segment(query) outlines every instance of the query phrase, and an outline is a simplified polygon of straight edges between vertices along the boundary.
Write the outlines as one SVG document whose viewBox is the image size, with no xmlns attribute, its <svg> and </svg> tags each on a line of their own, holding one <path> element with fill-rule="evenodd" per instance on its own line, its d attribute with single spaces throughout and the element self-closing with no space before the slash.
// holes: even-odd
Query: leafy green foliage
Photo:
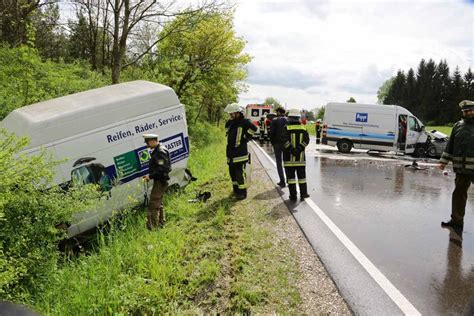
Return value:
<svg viewBox="0 0 474 316">
<path fill-rule="evenodd" d="M 87 66 L 78 62 L 77 63 L 69 64 L 62 62 L 42 61 L 35 50 L 25 46 L 17 48 L 0 47 L 0 119 L 3 119 L 8 113 L 17 108 L 26 105 L 49 99 L 106 85 L 108 82 L 105 77 L 95 72 L 90 71 Z"/>
<path fill-rule="evenodd" d="M 168 32 L 166 28 L 177 29 L 176 24 L 191 23 L 184 31 L 172 33 L 161 42 L 158 47 L 158 60 L 148 60 L 143 66 L 148 73 L 147 78 L 163 83 L 174 88 L 182 103 L 186 105 L 187 114 L 191 123 L 203 120 L 210 122 L 219 122 L 222 117 L 223 109 L 227 103 L 236 102 L 238 93 L 246 88 L 242 83 L 246 76 L 245 66 L 251 59 L 249 55 L 243 52 L 245 41 L 236 36 L 233 26 L 231 14 L 212 14 L 205 13 L 195 21 L 191 21 L 186 17 L 179 17 L 165 27 L 164 33 Z"/>
<path fill-rule="evenodd" d="M 96 191 L 90 187 L 71 188 L 67 193 L 55 186 L 51 186 L 55 163 L 43 154 L 31 156 L 20 153 L 20 149 L 28 143 L 26 139 L 19 139 L 0 129 L 0 279 L 0 297 L 11 300 L 28 300 L 29 293 L 36 292 L 41 292 L 46 280 L 50 277 L 55 270 L 58 257 L 57 244 L 60 239 L 64 238 L 64 231 L 57 229 L 55 225 L 68 221 L 73 212 L 89 206 L 87 201 L 97 195 Z"/>
</svg>

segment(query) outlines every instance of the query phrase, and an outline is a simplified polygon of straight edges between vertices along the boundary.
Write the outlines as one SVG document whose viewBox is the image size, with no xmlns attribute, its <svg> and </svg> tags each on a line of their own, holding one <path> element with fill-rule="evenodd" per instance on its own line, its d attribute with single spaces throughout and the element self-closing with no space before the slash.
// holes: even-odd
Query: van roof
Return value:
<svg viewBox="0 0 474 316">
<path fill-rule="evenodd" d="M 69 95 L 30 105 L 14 110 L 1 122 L 0 126 L 20 136 L 27 136 L 31 139 L 27 149 L 50 143 L 57 140 L 73 136 L 94 129 L 169 107 L 179 105 L 180 103 L 175 93 L 170 87 L 147 81 L 133 81 L 86 91 Z"/>
</svg>

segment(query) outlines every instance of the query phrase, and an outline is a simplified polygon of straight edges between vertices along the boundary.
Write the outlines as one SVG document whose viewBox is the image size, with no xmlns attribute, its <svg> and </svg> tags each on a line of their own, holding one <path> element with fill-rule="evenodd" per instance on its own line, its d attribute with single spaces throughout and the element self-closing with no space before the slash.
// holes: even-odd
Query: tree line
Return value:
<svg viewBox="0 0 474 316">
<path fill-rule="evenodd" d="M 236 101 L 239 93 L 245 88 L 243 81 L 247 75 L 246 66 L 252 58 L 244 52 L 245 40 L 236 35 L 233 24 L 233 7 L 217 0 L 204 0 L 194 5 L 185 5 L 179 0 L 164 1 L 152 0 L 79 0 L 71 1 L 73 9 L 65 13 L 54 1 L 38 0 L 1 0 L 0 5 L 0 42 L 2 49 L 12 49 L 11 56 L 16 59 L 19 50 L 26 51 L 34 59 L 38 56 L 43 62 L 80 65 L 102 77 L 100 85 L 138 79 L 143 79 L 158 82 L 172 87 L 186 108 L 191 123 L 199 121 L 220 122 L 224 105 Z M 34 86 L 30 83 L 17 82 L 21 86 Z M 27 98 L 31 104 L 42 99 Z M 6 105 L 9 109 L 15 106 Z"/>
<path fill-rule="evenodd" d="M 411 68 L 407 71 L 399 70 L 395 76 L 385 81 L 378 91 L 378 102 L 384 104 L 394 104 L 402 106 L 406 108 L 429 125 L 439 125 L 452 123 L 458 121 L 461 117 L 461 112 L 458 105 L 460 101 L 467 99 L 474 100 L 474 77 L 470 67 L 463 75 L 457 66 L 452 74 L 446 60 L 442 60 L 437 64 L 431 59 L 427 60 L 423 59 L 420 62 L 416 71 Z"/>
</svg>

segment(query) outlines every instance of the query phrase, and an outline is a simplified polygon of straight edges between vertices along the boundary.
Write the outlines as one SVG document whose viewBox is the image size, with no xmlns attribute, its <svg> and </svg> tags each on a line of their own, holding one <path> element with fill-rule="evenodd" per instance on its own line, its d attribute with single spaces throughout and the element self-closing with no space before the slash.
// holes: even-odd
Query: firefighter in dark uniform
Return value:
<svg viewBox="0 0 474 316">
<path fill-rule="evenodd" d="M 249 160 L 249 155 L 247 147 L 247 141 L 252 139 L 253 136 L 257 130 L 257 127 L 249 120 L 244 117 L 244 109 L 240 107 L 237 103 L 227 105 L 224 111 L 230 114 L 230 120 L 226 122 L 226 126 L 227 144 L 226 153 L 230 176 L 232 180 L 234 195 L 235 193 L 237 199 L 245 199 L 247 196 L 246 165 Z"/>
<path fill-rule="evenodd" d="M 274 150 L 275 158 L 276 163 L 280 181 L 278 184 L 282 189 L 286 186 L 285 182 L 285 178 L 282 161 L 283 149 L 283 143 L 282 139 L 283 131 L 285 127 L 286 123 L 286 119 L 285 115 L 286 111 L 283 107 L 279 106 L 274 109 L 277 114 L 277 117 L 273 119 L 270 125 L 270 130 L 269 134 L 270 140 Z"/>
<path fill-rule="evenodd" d="M 259 127 L 259 136 L 260 144 L 263 144 L 266 137 L 266 129 L 265 120 L 265 116 L 261 116 L 261 117 L 258 123 Z"/>
<path fill-rule="evenodd" d="M 305 149 L 309 142 L 309 135 L 305 126 L 300 123 L 300 111 L 296 109 L 291 109 L 288 113 L 288 119 L 282 135 L 283 143 L 283 163 L 285 170 L 291 200 L 297 200 L 297 194 L 296 186 L 297 182 L 299 185 L 301 200 L 309 197 L 307 190 L 305 163 Z"/>
<path fill-rule="evenodd" d="M 474 181 L 474 101 L 465 100 L 459 104 L 463 114 L 463 119 L 456 123 L 453 128 L 452 132 L 445 150 L 440 160 L 439 169 L 444 170 L 446 165 L 451 161 L 453 165 L 454 172 L 456 173 L 455 184 L 455 189 L 452 196 L 452 207 L 451 220 L 441 223 L 441 227 L 451 227 L 462 230 L 469 187 Z"/>
<path fill-rule="evenodd" d="M 315 128 L 316 134 L 316 144 L 320 144 L 321 136 L 322 127 L 321 123 L 321 119 L 318 119 L 316 122 Z"/>
<path fill-rule="evenodd" d="M 149 201 L 147 219 L 147 228 L 151 230 L 161 227 L 165 224 L 165 216 L 163 206 L 163 196 L 168 186 L 169 174 L 171 170 L 171 159 L 168 150 L 158 142 L 158 135 L 154 134 L 144 134 L 143 137 L 148 148 L 153 149 L 149 163 L 149 174 L 144 176 L 143 179 L 147 182 L 153 179 L 153 185 Z"/>
</svg>

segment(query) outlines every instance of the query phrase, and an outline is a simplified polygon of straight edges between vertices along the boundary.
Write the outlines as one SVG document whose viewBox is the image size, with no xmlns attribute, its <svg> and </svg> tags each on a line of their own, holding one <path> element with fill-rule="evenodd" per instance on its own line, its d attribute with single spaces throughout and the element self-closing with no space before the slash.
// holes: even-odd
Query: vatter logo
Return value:
<svg viewBox="0 0 474 316">
<path fill-rule="evenodd" d="M 138 154 L 140 162 L 142 165 L 146 163 L 150 160 L 151 156 L 151 155 L 148 149 L 144 149 L 140 151 L 139 150 Z"/>
</svg>

